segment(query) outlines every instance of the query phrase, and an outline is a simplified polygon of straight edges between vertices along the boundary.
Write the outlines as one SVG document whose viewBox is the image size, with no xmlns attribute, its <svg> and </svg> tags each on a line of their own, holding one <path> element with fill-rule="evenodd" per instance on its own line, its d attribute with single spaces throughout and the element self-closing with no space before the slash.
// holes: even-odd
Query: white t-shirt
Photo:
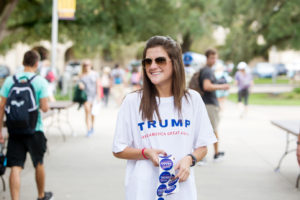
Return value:
<svg viewBox="0 0 300 200">
<path fill-rule="evenodd" d="M 139 109 L 141 98 L 141 93 L 137 92 L 127 95 L 122 104 L 118 116 L 112 151 L 116 153 L 121 152 L 127 147 L 137 148 L 140 149 L 145 148 L 162 149 L 168 154 L 174 155 L 175 159 L 175 164 L 185 156 L 190 153 L 192 153 L 194 149 L 214 143 L 217 141 L 215 136 L 204 104 L 199 94 L 193 90 L 189 90 L 188 101 L 184 96 L 182 100 L 182 120 L 179 120 L 178 113 L 174 108 L 174 97 L 156 98 L 159 102 L 158 107 L 162 122 L 160 124 L 156 115 L 152 122 L 148 121 L 143 121 Z M 156 189 L 158 182 L 159 168 L 154 166 L 150 160 L 128 160 L 125 180 L 126 194 L 126 200 L 155 200 L 156 194 Z M 180 189 L 178 193 L 169 196 L 164 199 L 173 200 L 196 200 L 197 196 L 194 177 L 194 172 L 191 168 L 191 173 L 187 181 L 180 183 Z"/>
</svg>

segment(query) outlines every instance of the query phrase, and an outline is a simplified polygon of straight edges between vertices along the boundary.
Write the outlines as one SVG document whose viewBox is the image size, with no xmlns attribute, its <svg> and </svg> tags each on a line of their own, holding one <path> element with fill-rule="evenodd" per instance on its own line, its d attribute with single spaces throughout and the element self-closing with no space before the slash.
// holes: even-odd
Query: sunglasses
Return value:
<svg viewBox="0 0 300 200">
<path fill-rule="evenodd" d="M 158 65 L 163 66 L 167 64 L 167 58 L 165 57 L 158 57 L 154 59 L 154 62 Z M 142 65 L 145 67 L 150 67 L 153 61 L 153 60 L 149 58 L 145 58 L 144 60 L 143 58 Z"/>
</svg>

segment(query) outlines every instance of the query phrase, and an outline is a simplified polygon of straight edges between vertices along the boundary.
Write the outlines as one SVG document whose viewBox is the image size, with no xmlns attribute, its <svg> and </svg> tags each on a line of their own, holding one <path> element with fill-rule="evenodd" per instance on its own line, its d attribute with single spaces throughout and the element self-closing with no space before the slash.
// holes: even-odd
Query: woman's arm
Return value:
<svg viewBox="0 0 300 200">
<path fill-rule="evenodd" d="M 186 181 L 188 178 L 190 174 L 190 168 L 192 164 L 192 157 L 187 155 L 179 161 L 175 167 L 175 170 L 179 170 L 175 178 L 179 178 L 179 181 L 182 182 Z M 206 146 L 204 147 L 200 147 L 196 149 L 195 150 L 192 154 L 196 157 L 196 162 L 197 162 L 203 159 L 207 153 L 207 148 Z"/>
<path fill-rule="evenodd" d="M 144 154 L 146 158 L 143 157 L 142 151 L 143 149 L 138 149 L 130 147 L 126 147 L 122 152 L 114 153 L 113 151 L 113 155 L 118 158 L 122 159 L 133 160 L 142 160 L 148 158 L 147 159 L 151 160 L 154 166 L 158 166 L 159 162 L 158 160 L 158 156 L 159 154 L 163 154 L 166 155 L 165 151 L 156 149 L 144 149 L 144 153 Z"/>
</svg>

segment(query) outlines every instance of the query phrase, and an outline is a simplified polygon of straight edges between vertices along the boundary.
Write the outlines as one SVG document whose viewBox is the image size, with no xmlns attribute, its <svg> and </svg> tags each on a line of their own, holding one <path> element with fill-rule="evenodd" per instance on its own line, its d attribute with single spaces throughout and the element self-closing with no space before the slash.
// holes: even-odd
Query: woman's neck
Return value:
<svg viewBox="0 0 300 200">
<path fill-rule="evenodd" d="M 156 86 L 157 92 L 158 90 L 159 97 L 168 97 L 173 96 L 171 88 L 171 85 L 164 85 L 162 86 Z"/>
<path fill-rule="evenodd" d="M 88 71 L 83 72 L 83 74 L 88 74 L 92 71 L 90 70 L 86 70 Z"/>
</svg>

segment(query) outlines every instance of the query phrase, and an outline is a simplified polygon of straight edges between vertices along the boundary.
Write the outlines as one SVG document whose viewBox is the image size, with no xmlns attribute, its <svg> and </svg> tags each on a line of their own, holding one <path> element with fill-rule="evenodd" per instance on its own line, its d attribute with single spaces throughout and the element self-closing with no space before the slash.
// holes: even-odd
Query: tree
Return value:
<svg viewBox="0 0 300 200">
<path fill-rule="evenodd" d="M 5 35 L 5 32 L 6 24 L 10 16 L 17 4 L 19 0 L 2 0 L 0 3 L 0 44 L 3 39 Z"/>
<path fill-rule="evenodd" d="M 190 50 L 192 45 L 195 40 L 210 34 L 212 30 L 213 25 L 212 20 L 212 16 L 214 15 L 215 9 L 211 9 L 211 5 L 213 4 L 214 0 L 209 1 L 201 0 L 179 0 L 177 10 L 178 15 L 177 22 L 174 24 L 177 28 L 177 32 L 180 36 L 182 40 L 182 51 L 185 52 Z"/>
<path fill-rule="evenodd" d="M 262 56 L 267 59 L 269 50 L 272 46 L 276 46 L 279 49 L 293 48 L 294 49 L 300 49 L 300 15 L 299 0 L 254 0 L 238 0 L 222 1 L 220 0 L 220 6 L 222 9 L 222 14 L 223 18 L 219 20 L 219 24 L 230 29 L 230 33 L 227 37 L 226 43 L 222 50 L 223 55 L 226 60 L 231 60 L 236 63 L 242 60 L 248 61 L 257 56 Z M 258 43 L 258 40 L 263 38 L 263 42 Z"/>
<path fill-rule="evenodd" d="M 174 12 L 174 7 L 169 0 L 156 1 L 136 0 L 101 0 L 97 1 L 93 0 L 77 0 L 76 21 L 59 21 L 59 42 L 73 41 L 75 51 L 82 55 L 91 54 L 97 51 L 110 49 L 112 44 L 117 45 L 129 44 L 134 42 L 143 41 L 153 35 L 160 34 L 164 35 L 173 34 L 175 29 L 174 24 L 176 19 L 170 17 Z M 20 41 L 30 44 L 36 43 L 41 40 L 49 40 L 51 32 L 51 18 L 52 0 L 21 0 L 9 19 L 7 25 L 7 30 L 10 34 L 6 36 L 4 40 L 0 43 L 0 50 L 4 51 L 12 47 L 13 44 Z"/>
</svg>

